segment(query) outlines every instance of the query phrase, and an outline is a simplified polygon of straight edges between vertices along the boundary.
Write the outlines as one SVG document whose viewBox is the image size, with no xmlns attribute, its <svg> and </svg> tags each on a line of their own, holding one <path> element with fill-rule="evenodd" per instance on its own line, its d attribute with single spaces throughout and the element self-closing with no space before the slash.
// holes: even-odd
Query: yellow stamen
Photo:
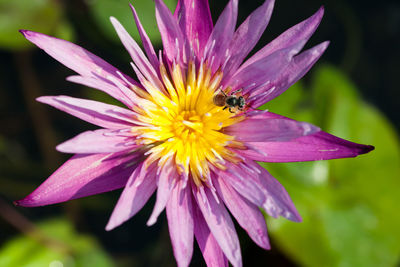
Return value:
<svg viewBox="0 0 400 267">
<path fill-rule="evenodd" d="M 178 173 L 191 178 L 196 185 L 200 185 L 210 179 L 210 165 L 220 169 L 226 169 L 223 162 L 228 161 L 236 163 L 241 161 L 229 148 L 244 149 L 243 144 L 223 132 L 224 128 L 244 120 L 244 116 L 230 112 L 214 104 L 213 97 L 218 90 L 224 73 L 219 70 L 212 74 L 206 63 L 201 63 L 197 70 L 195 63 L 190 62 L 185 70 L 178 64 L 173 63 L 171 69 L 167 70 L 163 64 L 160 65 L 160 72 L 165 90 L 161 90 L 155 85 L 143 78 L 142 83 L 145 90 L 135 87 L 131 89 L 143 100 L 135 109 L 137 119 L 144 123 L 131 128 L 131 132 L 135 135 L 137 144 L 146 144 L 149 150 L 144 154 L 147 158 L 145 167 L 158 160 L 158 165 L 163 166 L 170 160 L 176 167 Z"/>
</svg>

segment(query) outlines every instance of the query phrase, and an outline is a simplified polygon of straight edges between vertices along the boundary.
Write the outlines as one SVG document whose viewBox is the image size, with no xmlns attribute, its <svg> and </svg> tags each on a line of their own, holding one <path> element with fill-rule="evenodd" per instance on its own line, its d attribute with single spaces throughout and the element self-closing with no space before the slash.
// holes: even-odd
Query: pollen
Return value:
<svg viewBox="0 0 400 267">
<path fill-rule="evenodd" d="M 162 79 L 162 86 L 153 84 L 142 77 L 141 82 L 145 90 L 136 87 L 132 88 L 141 101 L 134 111 L 138 114 L 137 118 L 143 123 L 130 129 L 136 137 L 136 143 L 148 146 L 147 155 L 146 167 L 156 162 L 161 169 L 170 159 L 183 179 L 192 179 L 197 186 L 210 181 L 210 170 L 214 168 L 225 169 L 224 161 L 239 162 L 239 158 L 229 148 L 240 148 L 244 146 L 232 136 L 223 133 L 223 128 L 244 120 L 244 115 L 237 113 L 232 113 L 214 104 L 213 99 L 220 86 L 223 74 L 219 70 L 212 74 L 205 64 L 199 64 L 197 71 L 194 63 L 189 63 L 186 69 L 177 64 L 173 64 L 168 69 L 161 63 L 160 72 Z"/>
</svg>

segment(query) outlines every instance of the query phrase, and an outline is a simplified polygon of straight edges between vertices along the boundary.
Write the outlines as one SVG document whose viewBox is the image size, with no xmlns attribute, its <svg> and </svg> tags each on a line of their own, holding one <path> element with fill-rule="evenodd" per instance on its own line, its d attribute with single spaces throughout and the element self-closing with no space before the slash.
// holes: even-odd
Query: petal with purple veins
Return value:
<svg viewBox="0 0 400 267">
<path fill-rule="evenodd" d="M 150 39 L 144 29 L 142 25 L 135 9 L 132 4 L 129 4 L 131 8 L 135 21 L 139 34 L 141 38 L 144 49 L 149 60 L 155 69 L 158 71 L 159 66 L 159 62 L 156 54 L 153 47 Z"/>
<path fill-rule="evenodd" d="M 141 159 L 139 154 L 114 153 L 110 154 L 76 155 L 66 162 L 33 192 L 22 200 L 16 201 L 17 205 L 29 207 L 41 206 L 58 203 L 74 199 L 97 194 L 118 189 L 125 186 L 129 177 Z"/>
<path fill-rule="evenodd" d="M 245 67 L 246 68 L 241 68 L 227 80 L 224 83 L 224 87 L 229 86 L 233 88 L 233 90 L 239 89 L 243 89 L 241 93 L 246 94 L 250 90 L 254 90 L 259 87 L 264 86 L 270 88 L 274 85 L 271 85 L 271 81 L 275 81 L 281 74 L 288 67 L 294 56 L 293 47 L 289 47 L 275 52 L 267 57 L 262 58 L 255 62 Z"/>
<path fill-rule="evenodd" d="M 229 2 L 218 19 L 216 24 L 211 33 L 206 45 L 203 57 L 207 60 L 213 72 L 217 69 L 225 58 L 229 53 L 228 48 L 235 30 L 237 18 L 238 10 L 238 0 L 230 0 Z"/>
<path fill-rule="evenodd" d="M 202 214 L 198 207 L 195 205 L 193 206 L 194 226 L 194 232 L 196 239 L 205 261 L 207 266 L 214 267 L 228 267 L 228 261 L 226 257 L 211 232 Z"/>
<path fill-rule="evenodd" d="M 183 33 L 186 34 L 186 37 L 190 44 L 197 58 L 201 58 L 203 55 L 203 51 L 207 41 L 213 28 L 213 22 L 211 16 L 208 0 L 179 0 L 175 11 L 174 16 L 177 20 Z"/>
<path fill-rule="evenodd" d="M 129 86 L 124 80 L 125 79 L 130 83 L 139 86 L 132 78 L 122 73 L 123 79 L 117 74 L 118 70 L 114 67 L 105 61 L 79 46 L 64 40 L 63 40 L 43 34 L 26 30 L 20 30 L 24 37 L 36 45 L 58 61 L 83 76 L 93 76 L 93 73 L 105 78 L 111 76 L 117 79 L 122 83 Z"/>
<path fill-rule="evenodd" d="M 302 136 L 306 136 L 317 132 L 321 129 L 313 125 L 305 122 L 300 122 L 292 120 L 280 119 L 277 118 L 273 119 L 253 119 L 249 117 L 243 121 L 225 128 L 224 133 L 235 137 L 235 140 L 245 142 L 262 142 L 285 141 L 289 141 Z"/>
<path fill-rule="evenodd" d="M 170 62 L 176 61 L 178 63 L 182 63 L 187 62 L 187 52 L 185 40 L 184 36 L 176 20 L 171 13 L 167 6 L 160 0 L 155 0 L 156 8 L 156 17 L 159 29 L 162 39 L 164 51 L 166 55 Z"/>
<path fill-rule="evenodd" d="M 45 96 L 37 98 L 37 101 L 47 104 L 81 119 L 98 126 L 111 129 L 122 129 L 132 127 L 135 123 L 134 116 L 136 115 L 132 111 L 116 106 L 95 101 L 76 98 L 65 96 Z"/>
<path fill-rule="evenodd" d="M 137 149 L 140 146 L 135 143 L 135 137 L 131 134 L 127 135 L 126 133 L 130 133 L 130 128 L 126 129 L 116 130 L 105 129 L 101 129 L 92 131 L 88 131 L 84 132 L 69 140 L 58 145 L 56 148 L 58 151 L 66 153 L 81 154 L 106 153 L 120 152 L 121 151 Z"/>
<path fill-rule="evenodd" d="M 288 194 L 282 185 L 264 168 L 259 165 L 255 162 L 251 160 L 244 160 L 244 164 L 253 169 L 257 172 L 257 175 L 252 175 L 248 178 L 254 181 L 265 194 L 266 200 L 262 206 L 263 209 L 271 216 L 276 218 L 280 216 L 292 221 L 299 222 L 302 220 L 298 212 Z"/>
<path fill-rule="evenodd" d="M 273 80 L 268 84 L 253 87 L 249 92 L 248 100 L 254 99 L 250 104 L 252 108 L 256 108 L 273 99 L 281 94 L 285 91 L 292 85 L 305 75 L 310 69 L 317 61 L 324 52 L 328 46 L 330 42 L 326 41 L 310 49 L 303 52 L 297 56 L 293 57 L 287 68 L 285 68 L 275 80 Z"/>
<path fill-rule="evenodd" d="M 171 195 L 167 203 L 166 210 L 170 235 L 174 253 L 176 259 L 179 267 L 189 266 L 193 251 L 194 227 L 192 208 L 192 199 L 190 187 L 182 185 L 185 183 L 181 179 L 172 190 Z"/>
<path fill-rule="evenodd" d="M 226 256 L 233 266 L 237 267 L 242 266 L 242 260 L 239 242 L 237 234 L 233 223 L 228 212 L 222 203 L 217 201 L 208 187 L 202 187 L 192 186 L 193 194 L 199 208 L 211 232 Z"/>
<path fill-rule="evenodd" d="M 251 50 L 252 50 L 260 38 L 267 26 L 269 22 L 272 12 L 274 4 L 274 0 L 266 0 L 263 5 L 262 5 L 254 11 L 248 17 L 238 28 L 233 36 L 232 41 L 229 47 L 229 59 L 226 64 L 226 66 L 222 69 L 224 73 L 224 79 L 228 79 L 237 69 Z"/>
<path fill-rule="evenodd" d="M 156 202 L 154 206 L 153 211 L 147 223 L 148 227 L 152 225 L 156 222 L 158 217 L 165 207 L 170 197 L 171 192 L 175 185 L 176 178 L 178 175 L 175 166 L 170 158 L 161 169 L 159 172 L 158 178 L 157 195 Z"/>
<path fill-rule="evenodd" d="M 243 229 L 245 229 L 254 242 L 264 249 L 270 249 L 270 247 L 267 230 L 265 219 L 258 207 L 250 202 L 244 198 L 233 188 L 224 180 L 226 179 L 216 178 L 214 184 L 217 190 L 218 194 L 224 202 L 229 210 Z"/>
<path fill-rule="evenodd" d="M 309 18 L 290 28 L 260 50 L 241 65 L 241 69 L 246 67 L 263 58 L 267 57 L 277 51 L 290 47 L 292 47 L 292 53 L 297 54 L 303 47 L 308 40 L 316 30 L 323 16 L 324 12 L 324 8 L 322 6 L 314 15 Z"/>
<path fill-rule="evenodd" d="M 127 90 L 123 91 L 119 88 L 112 82 L 103 78 L 97 77 L 93 77 L 75 75 L 67 77 L 67 81 L 73 82 L 79 84 L 97 89 L 106 93 L 117 100 L 124 104 L 131 109 L 135 105 L 134 98 L 134 94 L 132 90 Z"/>
<path fill-rule="evenodd" d="M 263 191 L 250 179 L 248 179 L 248 175 L 254 175 L 250 173 L 245 169 L 235 164 L 228 162 L 225 163 L 226 170 L 222 170 L 218 169 L 215 170 L 215 174 L 220 178 L 218 179 L 223 179 L 233 187 L 237 191 L 244 197 L 257 206 L 261 206 L 265 201 L 265 196 Z"/>
<path fill-rule="evenodd" d="M 268 162 L 288 162 L 309 161 L 335 159 L 338 158 L 354 157 L 361 154 L 367 153 L 375 148 L 373 146 L 360 144 L 351 142 L 322 131 L 306 136 L 303 136 L 290 141 L 278 142 L 245 142 L 244 144 L 249 149 L 245 150 L 238 150 L 235 152 L 252 160 Z M 263 118 L 277 118 L 291 120 L 289 118 L 269 112 L 258 112 L 258 115 L 253 117 L 258 119 Z"/>
<path fill-rule="evenodd" d="M 144 163 L 141 163 L 134 171 L 130 177 L 115 207 L 107 225 L 106 228 L 107 231 L 111 230 L 128 220 L 132 217 L 143 207 L 150 197 L 154 192 L 156 188 L 156 168 L 152 165 L 147 168 L 144 167 Z M 140 184 L 135 183 L 137 180 L 141 180 Z"/>
<path fill-rule="evenodd" d="M 112 16 L 110 19 L 121 41 L 130 55 L 132 59 L 134 64 L 137 66 L 141 73 L 145 76 L 148 81 L 152 82 L 155 86 L 160 89 L 164 87 L 158 77 L 158 75 L 156 71 L 151 64 L 139 46 L 135 41 L 120 23 L 120 22 Z"/>
</svg>

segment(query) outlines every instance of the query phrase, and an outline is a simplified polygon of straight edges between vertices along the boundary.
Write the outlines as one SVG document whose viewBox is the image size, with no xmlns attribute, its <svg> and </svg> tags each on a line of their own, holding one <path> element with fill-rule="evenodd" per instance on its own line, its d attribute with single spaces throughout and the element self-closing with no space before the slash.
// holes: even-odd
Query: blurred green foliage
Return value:
<svg viewBox="0 0 400 267">
<path fill-rule="evenodd" d="M 42 223 L 37 224 L 40 232 L 35 234 L 36 237 L 42 237 L 40 240 L 25 236 L 19 236 L 7 242 L 0 251 L 0 266 L 5 267 L 39 267 L 45 266 L 85 267 L 89 266 L 104 267 L 114 266 L 109 256 L 102 250 L 97 242 L 93 237 L 75 232 L 69 221 L 65 219 L 53 219 Z"/>
<path fill-rule="evenodd" d="M 112 16 L 116 17 L 132 36 L 136 41 L 140 40 L 140 36 L 137 30 L 129 4 L 132 3 L 146 32 L 153 44 L 157 44 L 161 43 L 161 37 L 157 27 L 155 15 L 155 1 L 142 1 L 114 0 L 113 1 L 105 0 L 93 0 L 87 3 L 89 3 L 90 10 L 96 22 L 101 28 L 103 32 L 112 40 L 119 43 L 119 39 L 109 19 Z M 178 0 L 164 0 L 164 3 L 173 11 Z"/>
<path fill-rule="evenodd" d="M 282 96 L 265 105 L 269 110 L 289 117 L 314 123 L 326 131 L 343 138 L 357 142 L 374 145 L 376 149 L 370 153 L 353 159 L 342 159 L 326 161 L 297 163 L 262 163 L 287 189 L 304 220 L 302 223 L 295 223 L 282 219 L 268 219 L 271 233 L 285 253 L 304 266 L 395 266 L 399 259 L 400 251 L 400 216 L 397 211 L 400 195 L 398 191 L 400 187 L 400 162 L 399 143 L 393 127 L 378 110 L 360 100 L 355 87 L 339 70 L 328 66 L 324 66 L 315 71 L 310 92 L 305 90 L 300 84 L 293 86 Z"/>
<path fill-rule="evenodd" d="M 72 39 L 73 31 L 69 23 L 63 18 L 63 14 L 61 6 L 58 1 L 46 0 L 20 0 L 16 1 L 4 0 L 0 0 L 0 48 L 16 50 L 32 46 L 18 31 L 21 29 L 27 29 L 53 35 L 68 40 Z"/>
</svg>

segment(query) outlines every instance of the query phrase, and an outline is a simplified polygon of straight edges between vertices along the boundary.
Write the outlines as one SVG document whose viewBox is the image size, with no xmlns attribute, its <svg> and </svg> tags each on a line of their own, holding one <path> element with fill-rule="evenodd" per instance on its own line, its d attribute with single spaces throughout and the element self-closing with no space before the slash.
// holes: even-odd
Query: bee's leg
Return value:
<svg viewBox="0 0 400 267">
<path fill-rule="evenodd" d="M 242 91 L 243 88 L 239 88 L 241 89 L 238 89 L 232 92 L 231 95 L 233 95 L 237 93 Z"/>
<path fill-rule="evenodd" d="M 226 106 L 222 109 L 224 110 L 228 108 L 228 106 Z"/>
<path fill-rule="evenodd" d="M 231 113 L 235 113 L 235 112 L 231 110 L 231 107 L 229 107 L 229 112 Z"/>
<path fill-rule="evenodd" d="M 222 90 L 222 86 L 216 91 L 217 93 L 216 94 L 222 93 L 225 97 L 227 97 L 226 93 Z"/>
</svg>

